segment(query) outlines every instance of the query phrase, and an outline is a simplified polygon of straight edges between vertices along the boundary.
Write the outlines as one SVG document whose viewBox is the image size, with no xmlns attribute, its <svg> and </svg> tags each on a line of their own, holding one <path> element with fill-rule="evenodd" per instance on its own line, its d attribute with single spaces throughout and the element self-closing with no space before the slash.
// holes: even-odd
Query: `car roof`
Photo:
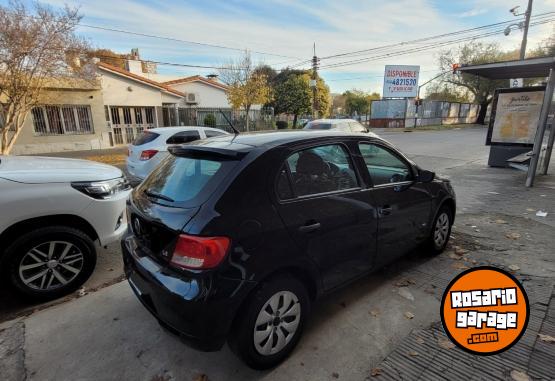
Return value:
<svg viewBox="0 0 555 381">
<path fill-rule="evenodd" d="M 335 137 L 343 138 L 350 137 L 382 139 L 372 133 L 350 133 L 341 131 L 329 130 L 293 130 L 291 131 L 259 132 L 234 135 L 231 134 L 223 136 L 224 135 L 189 143 L 191 145 L 201 145 L 211 147 L 224 148 L 234 150 L 249 150 L 253 147 L 262 147 L 271 148 L 286 144 L 316 140 L 322 140 Z"/>
<path fill-rule="evenodd" d="M 355 122 L 359 123 L 356 120 L 352 119 L 318 119 L 310 121 L 312 123 L 320 123 L 337 124 L 345 122 Z"/>
<path fill-rule="evenodd" d="M 209 127 L 199 126 L 170 126 L 168 127 L 161 127 L 153 128 L 146 130 L 144 130 L 144 132 L 167 133 L 192 130 L 210 130 L 217 131 L 226 133 L 229 133 L 221 129 Z"/>
</svg>

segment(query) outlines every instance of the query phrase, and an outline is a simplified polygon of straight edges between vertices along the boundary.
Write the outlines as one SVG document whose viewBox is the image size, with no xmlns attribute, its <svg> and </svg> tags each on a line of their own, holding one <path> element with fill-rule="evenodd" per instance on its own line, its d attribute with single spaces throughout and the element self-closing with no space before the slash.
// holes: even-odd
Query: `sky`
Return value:
<svg viewBox="0 0 555 381">
<path fill-rule="evenodd" d="M 315 44 L 317 56 L 322 57 L 387 45 L 398 45 L 394 50 L 416 49 L 412 53 L 394 57 L 375 57 L 378 53 L 370 52 L 358 57 L 342 57 L 322 59 L 320 73 L 335 94 L 350 89 L 382 92 L 384 64 L 420 65 L 420 84 L 438 74 L 438 54 L 442 47 L 421 51 L 417 47 L 430 44 L 400 45 L 401 42 L 509 20 L 520 21 L 523 17 L 515 17 L 508 10 L 518 4 L 523 13 L 528 0 L 449 0 L 358 0 L 317 0 L 304 1 L 282 0 L 209 0 L 195 1 L 173 0 L 42 0 L 56 9 L 66 4 L 79 7 L 83 17 L 81 24 L 110 28 L 228 47 L 236 50 L 202 46 L 197 44 L 136 36 L 79 26 L 76 31 L 93 46 L 127 54 L 132 48 L 139 48 L 142 59 L 156 61 L 207 66 L 220 66 L 238 57 L 243 49 L 251 50 L 254 61 L 267 64 L 277 69 L 298 64 L 300 68 L 308 68 Z M 522 34 L 517 28 L 507 37 L 501 33 L 482 40 L 487 42 L 496 41 L 504 50 L 519 48 Z M 162 74 L 186 76 L 211 74 L 217 70 L 159 65 L 158 72 Z M 554 31 L 555 22 L 530 28 L 528 46 L 534 47 Z M 533 14 L 555 11 L 555 0 L 534 0 Z M 324 65 L 367 57 L 373 59 L 353 65 L 329 68 Z M 7 5 L 9 0 L 0 0 L 0 4 Z"/>
</svg>

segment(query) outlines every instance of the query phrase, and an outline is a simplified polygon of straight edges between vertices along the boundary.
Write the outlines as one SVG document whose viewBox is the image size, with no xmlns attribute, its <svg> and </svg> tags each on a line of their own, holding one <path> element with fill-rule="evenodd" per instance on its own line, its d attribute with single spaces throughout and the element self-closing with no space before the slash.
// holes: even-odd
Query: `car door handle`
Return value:
<svg viewBox="0 0 555 381">
<path fill-rule="evenodd" d="M 320 229 L 321 225 L 319 222 L 308 222 L 308 223 L 298 228 L 299 232 L 303 233 L 307 233 Z"/>
<path fill-rule="evenodd" d="M 384 216 L 386 215 L 390 215 L 392 211 L 392 210 L 391 206 L 387 205 L 384 205 L 378 209 L 380 215 Z"/>
</svg>

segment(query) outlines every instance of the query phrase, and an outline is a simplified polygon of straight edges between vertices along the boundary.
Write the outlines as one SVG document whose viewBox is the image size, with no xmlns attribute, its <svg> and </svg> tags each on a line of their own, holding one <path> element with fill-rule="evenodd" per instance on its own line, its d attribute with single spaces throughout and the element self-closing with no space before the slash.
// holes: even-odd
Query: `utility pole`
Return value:
<svg viewBox="0 0 555 381">
<path fill-rule="evenodd" d="M 521 44 L 520 55 L 520 60 L 523 60 L 525 57 L 527 41 L 528 29 L 529 29 L 530 19 L 532 11 L 533 0 L 528 0 L 528 4 L 527 9 L 525 13 L 525 18 L 523 31 L 523 35 Z"/>
<path fill-rule="evenodd" d="M 319 104 L 318 106 L 317 91 L 317 82 L 318 74 L 317 72 L 318 68 L 319 60 L 316 55 L 315 46 L 315 42 L 313 47 L 312 70 L 312 78 L 310 82 L 310 86 L 312 87 L 313 91 L 313 99 L 312 110 L 313 118 L 316 119 L 318 118 L 318 110 Z"/>
</svg>

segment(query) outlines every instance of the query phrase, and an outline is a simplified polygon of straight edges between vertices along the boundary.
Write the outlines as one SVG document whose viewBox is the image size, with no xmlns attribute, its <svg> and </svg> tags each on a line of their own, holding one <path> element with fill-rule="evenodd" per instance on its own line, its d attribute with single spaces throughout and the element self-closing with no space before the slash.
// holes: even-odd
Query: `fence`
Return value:
<svg viewBox="0 0 555 381">
<path fill-rule="evenodd" d="M 418 118 L 416 118 L 416 107 L 413 99 L 389 99 L 383 100 L 373 101 L 371 107 L 371 114 L 370 127 L 414 127 L 416 122 L 416 126 L 454 124 L 475 123 L 477 117 L 479 112 L 480 106 L 476 104 L 436 101 L 423 101 L 418 108 Z"/>
<path fill-rule="evenodd" d="M 215 127 L 231 132 L 232 131 L 226 118 L 233 124 L 235 128 L 241 132 L 247 132 L 247 113 L 243 110 L 233 110 L 229 108 L 224 109 L 214 108 L 196 108 L 182 107 L 162 106 L 162 126 L 205 126 L 209 124 L 208 118 L 212 115 L 215 121 Z M 248 114 L 249 128 L 250 132 L 256 131 L 271 130 L 275 129 L 275 119 L 272 108 L 261 108 L 263 109 L 250 110 Z"/>
</svg>

